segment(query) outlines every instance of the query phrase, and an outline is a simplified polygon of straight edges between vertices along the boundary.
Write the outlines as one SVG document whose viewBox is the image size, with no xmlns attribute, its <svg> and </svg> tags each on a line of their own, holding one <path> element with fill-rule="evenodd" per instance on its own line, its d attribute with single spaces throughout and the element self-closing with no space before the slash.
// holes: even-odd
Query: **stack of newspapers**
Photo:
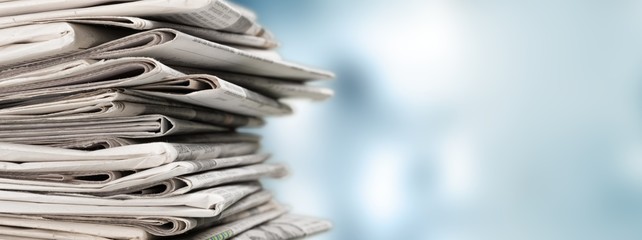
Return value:
<svg viewBox="0 0 642 240">
<path fill-rule="evenodd" d="M 330 229 L 330 223 L 320 219 L 290 214 L 289 209 L 275 201 L 270 192 L 263 189 L 259 179 L 283 177 L 288 171 L 282 164 L 266 163 L 270 155 L 261 153 L 258 135 L 244 133 L 243 129 L 262 127 L 265 117 L 287 115 L 293 110 L 280 99 L 289 98 L 323 100 L 332 96 L 332 90 L 310 85 L 309 81 L 332 78 L 333 74 L 284 61 L 273 49 L 278 45 L 271 34 L 258 24 L 256 14 L 226 0 L 0 0 L 0 240 L 21 239 L 192 239 L 196 240 L 249 239 L 288 239 L 301 238 Z"/>
</svg>

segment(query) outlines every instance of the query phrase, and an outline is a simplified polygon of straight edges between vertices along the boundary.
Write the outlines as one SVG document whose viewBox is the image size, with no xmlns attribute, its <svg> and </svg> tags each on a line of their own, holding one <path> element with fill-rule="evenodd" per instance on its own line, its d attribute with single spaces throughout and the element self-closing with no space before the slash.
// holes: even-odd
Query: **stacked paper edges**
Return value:
<svg viewBox="0 0 642 240">
<path fill-rule="evenodd" d="M 259 178 L 282 178 L 287 172 L 283 165 L 265 162 L 270 156 L 259 153 L 259 136 L 240 133 L 235 129 L 261 127 L 264 123 L 262 117 L 291 114 L 291 108 L 278 100 L 283 98 L 328 99 L 332 94 L 331 90 L 309 85 L 308 81 L 333 78 L 331 73 L 282 61 L 273 50 L 277 45 L 271 34 L 258 24 L 254 13 L 232 3 L 220 0 L 153 0 L 131 1 L 107 0 L 70 1 L 52 0 L 23 0 L 19 1 L 0 1 L 0 158 L 0 239 L 199 239 L 286 239 L 301 238 L 330 229 L 330 223 L 320 219 L 291 215 L 260 185 Z"/>
</svg>

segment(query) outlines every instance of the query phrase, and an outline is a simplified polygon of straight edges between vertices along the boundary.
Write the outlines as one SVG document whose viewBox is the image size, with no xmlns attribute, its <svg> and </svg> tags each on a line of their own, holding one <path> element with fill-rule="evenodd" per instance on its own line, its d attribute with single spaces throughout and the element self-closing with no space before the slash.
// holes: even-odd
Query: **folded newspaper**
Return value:
<svg viewBox="0 0 642 240">
<path fill-rule="evenodd" d="M 267 161 L 271 155 L 260 152 L 260 137 L 243 130 L 263 126 L 267 117 L 289 115 L 294 111 L 281 99 L 291 98 L 325 100 L 333 95 L 332 90 L 309 84 L 316 80 L 334 78 L 332 73 L 283 60 L 275 49 L 279 44 L 274 36 L 260 24 L 255 13 L 228 0 L 0 0 L 0 157 L 0 239 L 104 240 L 109 239 L 250 240 L 280 240 L 304 238 L 331 229 L 331 223 L 325 220 L 290 214 L 290 208 L 279 203 L 261 183 L 263 179 L 285 177 L 289 171 L 284 165 Z"/>
</svg>

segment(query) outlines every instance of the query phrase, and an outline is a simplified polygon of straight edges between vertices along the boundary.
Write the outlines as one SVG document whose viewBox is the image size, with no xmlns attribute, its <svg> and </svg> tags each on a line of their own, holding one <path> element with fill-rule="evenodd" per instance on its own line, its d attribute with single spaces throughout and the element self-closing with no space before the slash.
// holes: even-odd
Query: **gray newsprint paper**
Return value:
<svg viewBox="0 0 642 240">
<path fill-rule="evenodd" d="M 148 216 L 202 217 L 216 217 L 224 210 L 240 200 L 260 190 L 260 185 L 256 183 L 248 183 L 216 187 L 178 196 L 137 199 L 107 199 L 85 196 L 27 193 L 16 191 L 2 191 L 3 196 L 0 200 L 2 213 L 34 215 L 99 216 L 109 216 L 116 217 L 127 216 L 131 217 Z"/>
<path fill-rule="evenodd" d="M 168 28 L 175 29 L 184 33 L 188 34 L 211 41 L 216 42 L 234 45 L 270 49 L 278 46 L 278 44 L 271 34 L 263 34 L 259 36 L 251 35 L 235 34 L 217 30 L 180 24 L 145 19 L 137 17 L 123 16 L 91 16 L 89 17 L 70 17 L 49 19 L 38 21 L 40 23 L 64 22 L 86 24 L 109 26 L 126 28 L 136 30 L 149 30 L 161 28 Z"/>
<path fill-rule="evenodd" d="M 131 31 L 108 31 L 103 27 L 71 23 L 59 22 L 55 23 L 29 25 L 0 29 L 0 57 L 0 66 L 18 63 L 51 58 L 78 52 L 82 50 L 100 45 L 127 35 Z M 2 8 L 0 3 L 0 13 Z"/>
<path fill-rule="evenodd" d="M 281 216 L 288 211 L 283 207 L 272 210 L 258 214 L 236 221 L 220 226 L 211 228 L 206 228 L 197 232 L 176 238 L 178 240 L 198 240 L 221 239 L 228 239 L 252 228 L 261 224 L 277 218 Z"/>
<path fill-rule="evenodd" d="M 53 18 L 107 16 L 122 16 L 147 17 L 181 24 L 242 34 L 255 35 L 265 34 L 264 29 L 257 23 L 254 15 L 249 10 L 240 8 L 236 5 L 232 5 L 223 0 L 148 0 L 142 1 L 128 0 L 85 0 L 81 1 L 61 0 L 23 0 L 17 1 L 0 2 L 0 28 L 22 25 Z"/>
<path fill-rule="evenodd" d="M 28 215 L 4 214 L 4 216 L 47 220 L 89 223 L 128 226 L 141 228 L 153 235 L 158 236 L 173 236 L 183 234 L 193 229 L 209 227 L 225 224 L 220 220 L 225 216 L 234 216 L 250 212 L 257 214 L 278 208 L 279 205 L 271 201 L 271 194 L 265 191 L 261 191 L 245 197 L 222 211 L 218 216 L 205 218 L 162 216 L 79 216 L 55 215 Z"/>
<path fill-rule="evenodd" d="M 333 225 L 328 221 L 310 217 L 286 214 L 278 218 L 244 232 L 237 236 L 232 238 L 234 240 L 280 240 L 299 239 L 323 232 L 329 230 Z"/>
<path fill-rule="evenodd" d="M 92 150 L 105 149 L 145 143 L 156 142 L 187 143 L 227 143 L 248 142 L 257 143 L 261 140 L 259 136 L 252 134 L 232 132 L 217 132 L 215 133 L 201 133 L 189 135 L 179 135 L 148 139 L 140 139 L 124 138 L 109 136 L 102 136 L 87 138 L 83 137 L 73 138 L 52 138 L 29 142 L 29 144 L 36 145 L 42 145 L 60 148 L 84 150 Z"/>
<path fill-rule="evenodd" d="M 0 170 L 7 172 L 43 172 L 108 171 L 133 170 L 151 168 L 174 162 L 209 160 L 219 158 L 246 155 L 255 153 L 260 146 L 256 143 L 249 142 L 229 143 L 175 143 L 153 142 L 92 151 L 69 149 L 63 149 L 51 147 L 4 143 L 0 143 Z"/>
<path fill-rule="evenodd" d="M 332 78 L 332 73 L 303 66 L 282 60 L 272 51 L 228 46 L 213 42 L 168 28 L 161 28 L 134 34 L 99 45 L 70 55 L 39 61 L 22 61 L 6 59 L 10 63 L 0 67 L 7 69 L 0 76 L 37 70 L 72 60 L 87 58 L 94 59 L 102 59 L 126 57 L 148 57 L 156 59 L 166 64 L 188 67 L 223 70 L 240 73 L 301 81 Z"/>
<path fill-rule="evenodd" d="M 326 100 L 334 95 L 333 90 L 327 88 L 308 85 L 303 83 L 286 79 L 281 79 L 257 76 L 229 72 L 204 69 L 199 69 L 176 66 L 172 67 L 187 74 L 200 74 L 205 73 L 216 76 L 224 80 L 243 87 L 260 93 L 270 97 L 278 99 L 285 98 L 295 98 L 316 100 L 317 101 Z"/>
<path fill-rule="evenodd" d="M 174 173 L 155 174 L 148 179 L 128 178 L 129 176 L 136 177 L 145 176 L 144 174 L 136 173 L 126 177 L 109 182 L 73 183 L 65 182 L 10 178 L 0 178 L 0 189 L 20 191 L 21 190 L 36 192 L 59 193 L 69 193 L 84 194 L 86 197 L 97 196 L 114 199 L 130 199 L 177 196 L 198 190 L 233 183 L 253 181 L 268 177 L 273 178 L 279 178 L 287 175 L 287 170 L 282 164 L 253 164 L 255 165 L 242 166 L 228 169 L 212 170 L 208 170 L 196 173 L 178 176 Z M 149 174 L 148 170 L 141 173 Z"/>
</svg>

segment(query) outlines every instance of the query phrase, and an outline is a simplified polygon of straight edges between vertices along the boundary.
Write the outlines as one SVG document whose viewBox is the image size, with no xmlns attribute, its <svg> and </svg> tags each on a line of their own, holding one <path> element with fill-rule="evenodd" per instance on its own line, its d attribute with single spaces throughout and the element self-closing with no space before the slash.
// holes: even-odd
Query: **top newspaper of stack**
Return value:
<svg viewBox="0 0 642 240">
<path fill-rule="evenodd" d="M 292 80 L 309 80 L 333 78 L 333 73 L 298 65 L 281 60 L 275 52 L 264 49 L 275 46 L 273 38 L 257 21 L 255 16 L 251 11 L 222 0 L 151 0 L 137 1 L 99 0 L 77 1 L 49 0 L 21 0 L 19 1 L 0 1 L 0 29 L 6 30 L 0 44 L 2 78 L 10 75 L 14 72 L 32 71 L 45 67 L 76 59 L 103 59 L 134 56 L 139 57 L 151 57 L 170 65 L 219 70 Z M 64 22 L 73 26 L 67 27 L 58 25 L 59 34 L 37 34 L 54 29 L 45 23 Z M 93 27 L 84 25 L 80 26 L 71 23 L 117 26 L 122 28 L 111 31 L 97 30 Z M 47 47 L 51 49 L 63 49 L 65 52 L 46 52 Z M 131 30 L 146 31 L 132 34 Z M 60 35 L 71 35 L 61 39 Z M 34 56 L 25 59 L 26 54 Z M 45 51 L 36 54 L 32 51 Z M 30 34 L 16 34 L 21 32 Z"/>
<path fill-rule="evenodd" d="M 256 22 L 256 16 L 248 10 L 221 0 L 147 0 L 143 1 L 135 0 L 85 0 L 81 1 L 71 0 L 22 0 L 18 1 L 8 1 L 0 2 L 0 28 L 26 24 L 45 19 L 87 16 L 124 16 L 151 17 L 188 25 L 242 34 L 255 35 L 265 34 L 265 30 Z"/>
</svg>

